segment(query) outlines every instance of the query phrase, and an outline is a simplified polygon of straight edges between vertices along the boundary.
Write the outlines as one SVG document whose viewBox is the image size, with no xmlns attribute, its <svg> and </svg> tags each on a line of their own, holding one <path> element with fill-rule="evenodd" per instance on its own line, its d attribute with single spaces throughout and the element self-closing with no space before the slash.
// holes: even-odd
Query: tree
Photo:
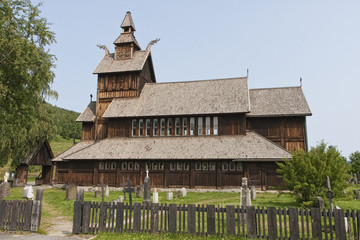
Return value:
<svg viewBox="0 0 360 240">
<path fill-rule="evenodd" d="M 355 152 L 351 154 L 350 154 L 349 158 L 350 162 L 351 170 L 352 173 L 360 173 L 360 152 L 358 151 Z"/>
<path fill-rule="evenodd" d="M 0 5 L 0 137 L 0 166 L 3 166 L 11 160 L 13 165 L 17 165 L 33 147 L 39 143 L 44 137 L 48 137 L 54 135 L 54 131 L 49 113 L 45 110 L 44 103 L 45 99 L 49 97 L 57 97 L 57 93 L 50 88 L 54 78 L 52 70 L 54 67 L 55 56 L 51 55 L 48 49 L 49 45 L 55 42 L 54 33 L 49 30 L 49 25 L 45 18 L 40 17 L 39 5 L 33 6 L 29 0 L 1 0 Z"/>
<path fill-rule="evenodd" d="M 305 205 L 311 205 L 317 196 L 325 197 L 325 193 L 327 192 L 327 176 L 329 176 L 331 183 L 331 189 L 335 192 L 335 196 L 340 196 L 346 184 L 346 181 L 349 177 L 347 173 L 348 171 L 348 166 L 346 160 L 334 146 L 327 146 L 327 144 L 322 141 L 319 145 L 313 148 L 308 153 L 301 150 L 297 152 L 293 152 L 291 161 L 285 159 L 283 163 L 278 163 L 279 167 L 278 171 L 282 176 L 285 183 L 289 190 L 292 190 L 297 195 L 297 199 Z"/>
</svg>

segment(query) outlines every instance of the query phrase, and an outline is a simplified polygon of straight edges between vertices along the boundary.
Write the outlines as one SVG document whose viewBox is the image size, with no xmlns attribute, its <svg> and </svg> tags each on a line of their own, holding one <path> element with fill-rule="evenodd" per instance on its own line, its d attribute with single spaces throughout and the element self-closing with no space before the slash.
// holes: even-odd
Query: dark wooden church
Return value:
<svg viewBox="0 0 360 240">
<path fill-rule="evenodd" d="M 268 88 L 264 89 L 248 89 L 248 77 L 184 82 L 156 83 L 150 48 L 154 41 L 150 42 L 146 49 L 142 51 L 134 36 L 135 28 L 130 12 L 127 12 L 121 26 L 122 32 L 115 42 L 115 53 L 110 53 L 105 46 L 105 55 L 94 72 L 98 77 L 96 102 L 91 102 L 77 120 L 82 123 L 82 141 L 52 160 L 56 165 L 56 183 L 74 183 L 80 185 L 98 185 L 102 179 L 110 186 L 121 186 L 124 179 L 130 178 L 133 184 L 137 185 L 142 183 L 147 168 L 154 187 L 162 187 L 219 188 L 241 186 L 241 178 L 247 176 L 250 184 L 258 187 L 277 186 L 281 184 L 281 180 L 276 173 L 276 162 L 291 157 L 291 151 L 301 149 L 307 150 L 306 116 L 312 115 L 301 87 Z"/>
</svg>

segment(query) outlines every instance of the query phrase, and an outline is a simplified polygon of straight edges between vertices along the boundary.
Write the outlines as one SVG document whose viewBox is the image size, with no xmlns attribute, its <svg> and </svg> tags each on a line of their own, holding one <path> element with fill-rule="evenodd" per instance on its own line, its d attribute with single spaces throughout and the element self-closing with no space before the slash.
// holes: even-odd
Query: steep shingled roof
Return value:
<svg viewBox="0 0 360 240">
<path fill-rule="evenodd" d="M 131 59 L 115 60 L 114 58 L 114 54 L 105 55 L 96 68 L 93 73 L 96 74 L 105 73 L 118 72 L 137 71 L 141 71 L 150 53 L 150 51 L 135 51 L 132 58 Z"/>
<path fill-rule="evenodd" d="M 75 144 L 71 147 L 53 159 L 51 160 L 54 161 L 63 161 L 63 157 L 64 158 L 67 156 L 77 152 L 86 148 L 90 146 L 95 142 L 93 141 L 82 141 L 80 142 Z"/>
<path fill-rule="evenodd" d="M 96 102 L 94 101 L 92 102 L 90 102 L 90 103 L 86 108 L 80 115 L 76 120 L 78 122 L 94 122 L 96 117 Z"/>
<path fill-rule="evenodd" d="M 308 116 L 312 115 L 309 107 L 301 87 L 287 87 L 283 88 L 276 88 L 254 89 L 249 89 L 250 101 L 250 112 L 246 115 L 250 117 L 273 116 Z"/>
<path fill-rule="evenodd" d="M 249 131 L 246 135 L 226 136 L 177 137 L 129 138 L 113 138 L 101 140 L 88 147 L 62 158 L 65 160 L 98 160 L 144 159 L 154 160 L 189 159 L 234 159 L 238 161 L 280 161 L 286 158 L 291 158 L 291 153 L 265 138 L 253 132 Z"/>
<path fill-rule="evenodd" d="M 181 82 L 165 83 L 146 83 L 139 98 L 125 99 L 114 99 L 105 112 L 103 118 L 153 116 L 178 115 L 203 114 L 235 113 L 249 112 L 249 102 L 247 77 L 243 78 L 222 79 L 214 80 Z"/>
</svg>

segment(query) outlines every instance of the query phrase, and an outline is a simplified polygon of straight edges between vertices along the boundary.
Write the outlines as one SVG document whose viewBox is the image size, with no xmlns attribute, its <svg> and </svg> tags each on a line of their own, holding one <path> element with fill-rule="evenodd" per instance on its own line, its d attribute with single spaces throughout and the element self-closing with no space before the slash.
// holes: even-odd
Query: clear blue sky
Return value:
<svg viewBox="0 0 360 240">
<path fill-rule="evenodd" d="M 121 32 L 120 26 L 127 10 L 131 11 L 136 29 L 135 35 L 143 50 L 152 39 L 161 38 L 160 42 L 152 47 L 152 53 L 157 82 L 187 81 L 245 76 L 249 67 L 249 88 L 298 86 L 300 76 L 303 80 L 303 89 L 313 115 L 307 119 L 309 145 L 314 146 L 322 139 L 329 143 L 338 147 L 346 157 L 354 151 L 360 151 L 360 93 L 360 1 L 287 1 L 241 1 L 237 0 L 231 1 L 158 1 L 127 1 L 117 0 L 107 1 L 63 0 L 61 1 L 45 1 L 41 8 L 43 17 L 53 24 L 50 29 L 56 33 L 57 43 L 51 46 L 50 50 L 57 58 L 56 76 L 53 87 L 59 94 L 59 100 L 50 102 L 60 107 L 82 112 L 88 104 L 90 92 L 96 96 L 96 75 L 91 74 L 105 53 L 95 45 L 104 44 L 113 52 L 113 42 Z"/>
</svg>

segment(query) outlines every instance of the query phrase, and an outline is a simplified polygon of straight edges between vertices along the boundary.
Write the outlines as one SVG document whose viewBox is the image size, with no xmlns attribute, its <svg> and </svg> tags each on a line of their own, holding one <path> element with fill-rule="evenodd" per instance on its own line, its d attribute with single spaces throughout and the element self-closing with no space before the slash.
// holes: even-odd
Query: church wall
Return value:
<svg viewBox="0 0 360 240">
<path fill-rule="evenodd" d="M 92 122 L 83 122 L 82 125 L 82 137 L 81 139 L 82 141 L 87 140 L 95 140 L 95 124 Z"/>
</svg>

